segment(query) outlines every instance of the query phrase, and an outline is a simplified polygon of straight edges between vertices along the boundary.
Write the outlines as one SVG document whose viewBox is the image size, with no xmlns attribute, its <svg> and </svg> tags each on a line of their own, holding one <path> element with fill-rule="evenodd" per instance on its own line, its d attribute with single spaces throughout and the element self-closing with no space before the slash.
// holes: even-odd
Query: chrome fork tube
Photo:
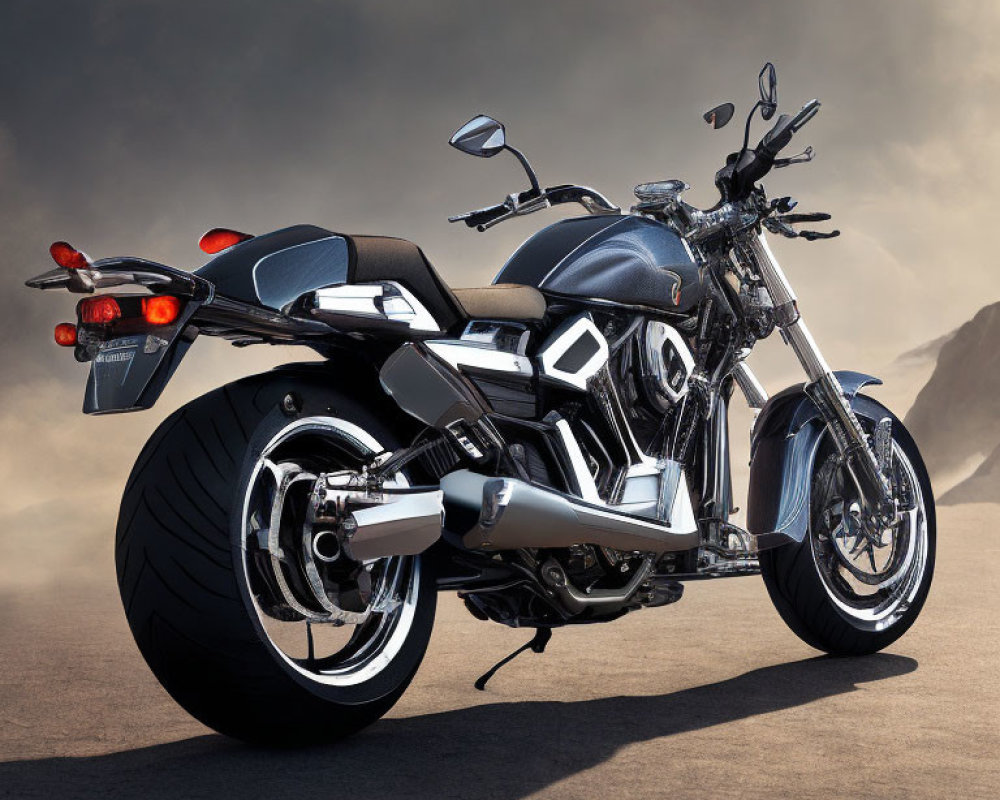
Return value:
<svg viewBox="0 0 1000 800">
<path fill-rule="evenodd" d="M 792 348 L 810 381 L 817 381 L 832 373 L 797 308 L 797 298 L 780 266 L 769 247 L 764 234 L 749 237 L 748 247 L 773 302 L 776 323 L 781 330 L 785 340 Z"/>
<path fill-rule="evenodd" d="M 733 370 L 733 375 L 750 408 L 758 411 L 762 409 L 768 400 L 768 395 L 754 373 L 745 362 L 740 361 Z"/>
<path fill-rule="evenodd" d="M 746 245 L 774 304 L 775 321 L 784 339 L 792 348 L 810 381 L 806 391 L 816 404 L 828 425 L 837 447 L 844 458 L 859 489 L 868 501 L 869 507 L 884 517 L 892 515 L 892 496 L 888 480 L 882 472 L 864 431 L 843 391 L 839 381 L 827 364 L 799 312 L 796 297 L 784 273 L 769 247 L 764 233 L 746 238 Z"/>
</svg>

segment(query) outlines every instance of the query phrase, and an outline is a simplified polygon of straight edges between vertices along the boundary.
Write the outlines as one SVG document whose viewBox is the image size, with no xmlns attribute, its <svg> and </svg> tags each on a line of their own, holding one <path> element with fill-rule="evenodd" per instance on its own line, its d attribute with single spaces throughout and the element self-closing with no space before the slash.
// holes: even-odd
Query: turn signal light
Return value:
<svg viewBox="0 0 1000 800">
<path fill-rule="evenodd" d="M 162 296 L 142 297 L 141 306 L 143 316 L 148 323 L 154 325 L 165 325 L 174 322 L 179 315 L 181 306 L 180 299 L 167 295 Z"/>
<path fill-rule="evenodd" d="M 105 295 L 82 300 L 79 305 L 78 310 L 82 322 L 89 324 L 109 324 L 122 317 L 122 311 L 116 299 L 111 296 Z"/>
<path fill-rule="evenodd" d="M 205 233 L 201 238 L 199 242 L 199 246 L 205 253 L 212 254 L 216 254 L 239 243 L 253 238 L 252 235 L 225 228 L 214 228 Z"/>
<path fill-rule="evenodd" d="M 75 325 L 71 323 L 61 323 L 55 326 L 54 335 L 55 342 L 59 345 L 65 347 L 71 347 L 77 345 L 77 330 Z"/>
<path fill-rule="evenodd" d="M 67 269 L 83 269 L 90 266 L 90 260 L 84 253 L 74 248 L 66 242 L 62 241 L 56 241 L 50 247 L 50 253 L 55 262 L 60 266 Z"/>
</svg>

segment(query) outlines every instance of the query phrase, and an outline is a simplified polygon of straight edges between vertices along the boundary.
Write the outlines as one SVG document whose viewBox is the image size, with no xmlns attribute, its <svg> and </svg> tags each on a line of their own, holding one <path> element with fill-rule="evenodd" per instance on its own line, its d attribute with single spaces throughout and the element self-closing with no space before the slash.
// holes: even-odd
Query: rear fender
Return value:
<svg viewBox="0 0 1000 800">
<path fill-rule="evenodd" d="M 814 461 L 825 432 L 825 424 L 817 407 L 804 391 L 804 384 L 797 384 L 775 395 L 765 404 L 754 427 L 751 443 L 751 460 L 747 523 L 748 530 L 755 538 L 757 548 L 761 550 L 804 539 L 809 523 L 811 481 Z M 852 407 L 859 391 L 864 385 L 880 385 L 882 380 L 859 372 L 841 371 L 835 373 Z"/>
</svg>

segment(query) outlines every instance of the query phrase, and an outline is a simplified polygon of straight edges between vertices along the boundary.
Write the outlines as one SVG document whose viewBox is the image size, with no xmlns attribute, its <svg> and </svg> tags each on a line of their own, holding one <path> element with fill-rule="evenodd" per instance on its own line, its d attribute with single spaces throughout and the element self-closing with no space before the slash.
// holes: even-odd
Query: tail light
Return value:
<svg viewBox="0 0 1000 800">
<path fill-rule="evenodd" d="M 181 306 L 180 299 L 167 295 L 143 297 L 141 303 L 142 315 L 150 325 L 165 325 L 174 322 L 179 315 Z"/>
<path fill-rule="evenodd" d="M 118 302 L 114 297 L 107 295 L 84 299 L 79 304 L 78 311 L 81 322 L 89 324 L 109 324 L 122 317 L 122 312 Z"/>
<path fill-rule="evenodd" d="M 99 295 L 81 300 L 77 307 L 78 323 L 86 329 L 88 342 L 95 333 L 99 339 L 111 336 L 124 336 L 147 332 L 151 327 L 172 325 L 180 318 L 184 303 L 183 299 L 170 295 L 139 296 L 140 295 Z"/>
<path fill-rule="evenodd" d="M 54 335 L 55 342 L 59 345 L 65 347 L 71 347 L 77 345 L 77 330 L 75 325 L 71 323 L 61 323 L 55 326 Z"/>
<path fill-rule="evenodd" d="M 62 241 L 56 241 L 50 247 L 50 253 L 54 261 L 60 266 L 67 269 L 84 269 L 91 265 L 90 259 L 82 252 L 74 248 L 66 242 Z"/>
<path fill-rule="evenodd" d="M 225 228 L 214 228 L 205 233 L 201 238 L 199 242 L 199 247 L 206 253 L 214 255 L 241 242 L 251 239 L 252 235 Z"/>
</svg>

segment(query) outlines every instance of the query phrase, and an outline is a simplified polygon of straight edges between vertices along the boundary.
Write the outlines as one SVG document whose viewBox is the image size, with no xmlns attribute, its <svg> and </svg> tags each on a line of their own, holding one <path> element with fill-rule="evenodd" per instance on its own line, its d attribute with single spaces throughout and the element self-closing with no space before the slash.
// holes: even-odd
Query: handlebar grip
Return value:
<svg viewBox="0 0 1000 800">
<path fill-rule="evenodd" d="M 793 117 L 782 114 L 773 128 L 764 135 L 758 146 L 758 150 L 762 153 L 773 158 L 789 143 L 793 135 L 807 123 L 818 111 L 821 105 L 818 100 L 814 99 L 805 104 L 799 112 Z"/>
<path fill-rule="evenodd" d="M 792 120 L 792 126 L 793 132 L 796 132 L 815 116 L 822 104 L 817 99 L 813 99 L 805 104 L 800 111 Z"/>
</svg>

